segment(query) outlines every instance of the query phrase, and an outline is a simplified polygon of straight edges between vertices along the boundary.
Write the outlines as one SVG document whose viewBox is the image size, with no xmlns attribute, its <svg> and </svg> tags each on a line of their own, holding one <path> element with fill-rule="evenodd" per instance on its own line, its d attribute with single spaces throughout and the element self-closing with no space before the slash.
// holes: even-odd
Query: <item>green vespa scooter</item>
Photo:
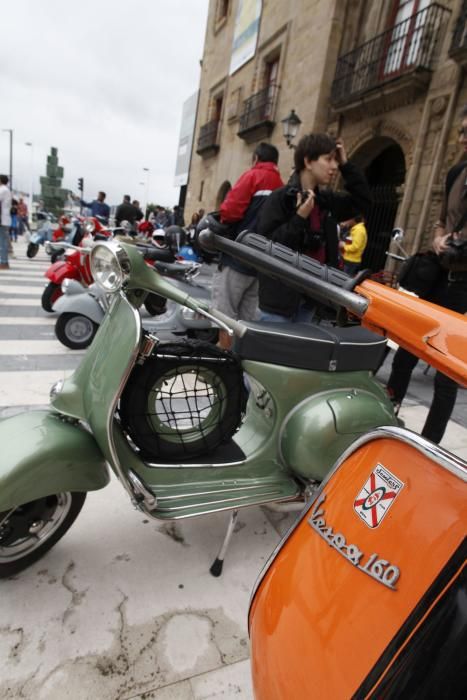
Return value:
<svg viewBox="0 0 467 700">
<path fill-rule="evenodd" d="M 113 297 L 110 308 L 82 362 L 71 377 L 52 386 L 50 409 L 34 411 L 0 420 L 0 578 L 17 573 L 41 557 L 63 536 L 80 512 L 87 492 L 103 488 L 109 481 L 109 466 L 129 495 L 131 502 L 149 517 L 170 520 L 226 510 L 232 512 L 227 533 L 211 572 L 218 576 L 239 508 L 275 502 L 304 504 L 342 452 L 361 434 L 381 425 L 397 425 L 392 406 L 373 374 L 384 355 L 385 341 L 357 326 L 335 327 L 237 322 L 181 292 L 144 263 L 143 255 L 133 246 L 114 241 L 96 244 L 90 257 L 94 281 Z M 165 345 L 142 329 L 138 309 L 151 291 L 178 302 L 195 314 L 207 317 L 235 336 L 234 352 L 226 352 L 204 342 L 187 340 Z M 351 309 L 364 302 L 357 295 L 269 258 L 270 271 L 311 296 Z M 235 255 L 248 247 L 210 235 L 209 242 Z M 266 256 L 250 249 L 249 264 L 263 264 Z M 245 374 L 250 393 L 245 391 Z"/>
</svg>

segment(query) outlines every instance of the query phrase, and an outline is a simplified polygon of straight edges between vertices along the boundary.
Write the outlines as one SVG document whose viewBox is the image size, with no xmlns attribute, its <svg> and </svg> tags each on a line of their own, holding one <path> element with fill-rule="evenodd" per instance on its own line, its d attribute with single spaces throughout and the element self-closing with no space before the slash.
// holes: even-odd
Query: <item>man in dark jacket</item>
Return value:
<svg viewBox="0 0 467 700">
<path fill-rule="evenodd" d="M 442 267 L 433 289 L 424 298 L 434 303 L 462 314 L 467 313 L 467 259 L 460 259 L 456 264 L 451 266 L 443 261 L 443 254 L 448 250 L 450 239 L 467 240 L 467 159 L 449 170 L 446 179 L 444 198 L 439 220 L 435 225 L 432 247 L 434 251 L 440 258 Z M 421 435 L 435 443 L 442 440 L 456 403 L 458 384 L 437 370 L 434 379 L 434 392 L 432 402 Z M 395 354 L 387 389 L 397 411 L 404 398 L 410 382 L 412 372 L 418 362 L 418 358 L 400 347 Z M 467 105 L 461 112 L 461 123 L 459 131 L 459 140 L 464 156 L 467 155 Z"/>
<path fill-rule="evenodd" d="M 133 225 L 137 219 L 138 213 L 138 209 L 131 203 L 131 199 L 129 195 L 124 195 L 123 201 L 117 208 L 115 216 L 115 221 L 117 226 L 121 226 L 120 225 L 122 221 L 128 221 Z"/>
<path fill-rule="evenodd" d="M 326 134 L 317 133 L 304 136 L 298 144 L 294 154 L 295 169 L 287 185 L 273 192 L 266 201 L 260 213 L 257 229 L 259 234 L 334 267 L 338 265 L 338 245 L 337 222 L 351 218 L 357 213 L 365 214 L 371 202 L 371 195 L 364 174 L 354 165 L 348 161 L 343 143 Z M 282 322 L 304 322 L 310 320 L 311 312 L 301 294 L 275 279 L 259 275 L 259 304 L 262 320 Z M 328 188 L 339 169 L 347 192 L 335 192 Z"/>
</svg>

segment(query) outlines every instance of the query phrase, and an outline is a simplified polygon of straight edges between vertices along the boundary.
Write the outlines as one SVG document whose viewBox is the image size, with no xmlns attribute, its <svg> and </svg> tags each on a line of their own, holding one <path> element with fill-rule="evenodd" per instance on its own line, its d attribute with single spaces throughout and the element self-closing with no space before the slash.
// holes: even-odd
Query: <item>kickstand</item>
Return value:
<svg viewBox="0 0 467 700">
<path fill-rule="evenodd" d="M 231 538 L 233 534 L 236 522 L 238 515 L 238 510 L 232 511 L 228 525 L 226 534 L 218 555 L 210 568 L 210 572 L 213 576 L 218 577 L 220 576 L 222 572 L 225 555 L 229 545 Z"/>
</svg>

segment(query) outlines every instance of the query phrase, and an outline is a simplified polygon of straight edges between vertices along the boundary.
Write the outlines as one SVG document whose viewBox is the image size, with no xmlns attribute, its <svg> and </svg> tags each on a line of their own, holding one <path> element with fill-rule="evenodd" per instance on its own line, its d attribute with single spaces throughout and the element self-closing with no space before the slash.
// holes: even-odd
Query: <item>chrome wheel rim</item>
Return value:
<svg viewBox="0 0 467 700">
<path fill-rule="evenodd" d="M 0 564 L 8 563 L 27 556 L 46 542 L 56 531 L 64 521 L 70 509 L 72 502 L 71 493 L 61 493 L 18 506 L 0 515 Z"/>
<path fill-rule="evenodd" d="M 89 341 L 92 338 L 94 330 L 93 324 L 91 320 L 84 316 L 75 316 L 66 323 L 66 334 L 70 341 L 81 343 Z"/>
</svg>

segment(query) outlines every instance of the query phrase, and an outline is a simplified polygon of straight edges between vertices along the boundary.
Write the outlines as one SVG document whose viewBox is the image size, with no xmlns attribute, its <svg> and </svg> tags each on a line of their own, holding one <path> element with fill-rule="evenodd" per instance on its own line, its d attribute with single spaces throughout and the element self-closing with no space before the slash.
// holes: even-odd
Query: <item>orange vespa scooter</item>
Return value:
<svg viewBox="0 0 467 700">
<path fill-rule="evenodd" d="M 296 524 L 276 549 L 255 586 L 249 613 L 253 683 L 256 700 L 422 699 L 453 699 L 467 696 L 467 582 L 466 553 L 467 507 L 467 463 L 409 430 L 388 425 L 362 436 L 348 448 L 318 489 Z M 342 320 L 349 311 L 371 330 L 387 336 L 461 384 L 467 387 L 467 321 L 466 317 L 369 280 L 362 274 L 355 280 L 255 234 L 243 233 L 232 243 L 217 233 L 214 221 L 202 243 L 232 255 L 272 277 L 286 277 L 290 286 L 322 303 L 339 307 Z"/>
<path fill-rule="evenodd" d="M 467 571 L 466 567 L 467 493 L 467 463 L 407 429 L 383 427 L 361 437 L 343 454 L 294 527 L 276 549 L 255 586 L 249 613 L 253 682 L 256 700 L 337 700 L 351 698 L 438 699 L 467 696 L 467 667 L 465 656 L 467 637 Z M 303 260 L 298 254 L 252 234 L 243 235 L 244 252 L 239 254 L 237 243 L 214 243 L 252 265 L 257 251 L 263 256 L 257 267 L 268 274 L 279 276 L 282 265 L 297 267 L 294 287 L 323 301 L 339 304 L 361 318 L 362 325 L 390 338 L 462 385 L 467 386 L 467 318 L 367 279 L 353 285 L 323 266 Z"/>
</svg>

